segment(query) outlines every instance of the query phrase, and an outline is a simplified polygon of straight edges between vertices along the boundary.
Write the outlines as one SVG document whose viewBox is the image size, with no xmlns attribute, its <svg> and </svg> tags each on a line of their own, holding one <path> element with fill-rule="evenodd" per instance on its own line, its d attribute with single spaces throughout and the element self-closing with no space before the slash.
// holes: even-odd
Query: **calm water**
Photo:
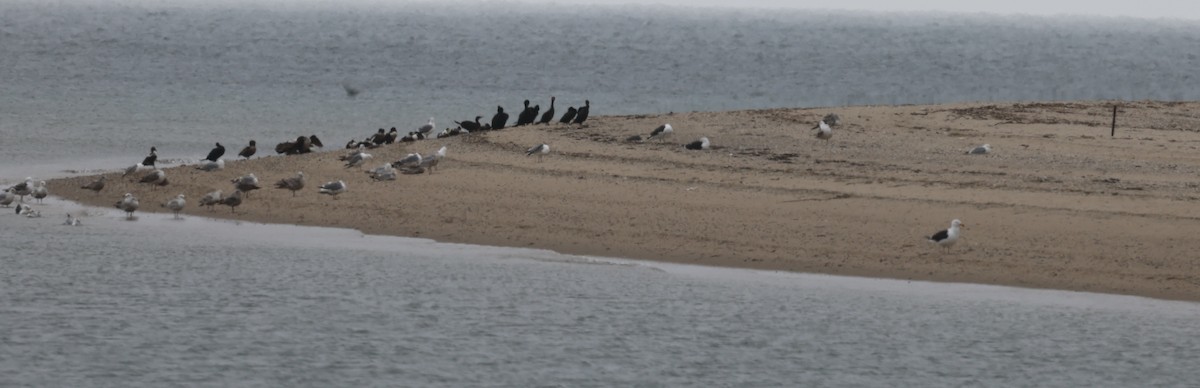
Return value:
<svg viewBox="0 0 1200 388">
<path fill-rule="evenodd" d="M 1187 386 L 1199 380 L 1200 305 L 1120 296 L 743 271 L 567 256 L 541 251 L 439 244 L 423 240 L 364 236 L 353 231 L 250 224 L 144 214 L 131 223 L 114 211 L 52 201 L 38 207 L 47 217 L 28 219 L 0 210 L 0 386 L 810 386 L 814 385 L 889 386 Z M 252 137 L 266 145 L 313 132 L 335 145 L 385 127 L 415 128 L 432 115 L 441 123 L 492 113 L 497 103 L 516 113 L 525 97 L 546 106 L 549 95 L 559 96 L 559 111 L 590 98 L 594 115 L 794 106 L 1031 99 L 1200 99 L 1196 54 L 1200 25 L 1129 20 L 927 16 L 793 12 L 727 12 L 653 8 L 548 8 L 533 10 L 488 6 L 296 9 L 41 5 L 0 2 L 0 182 L 122 167 L 137 161 L 155 144 L 163 159 L 182 163 L 202 157 L 216 140 L 235 150 Z M 65 212 L 86 213 L 83 227 L 59 226 Z M 348 99 L 343 83 L 364 91 Z"/>
</svg>

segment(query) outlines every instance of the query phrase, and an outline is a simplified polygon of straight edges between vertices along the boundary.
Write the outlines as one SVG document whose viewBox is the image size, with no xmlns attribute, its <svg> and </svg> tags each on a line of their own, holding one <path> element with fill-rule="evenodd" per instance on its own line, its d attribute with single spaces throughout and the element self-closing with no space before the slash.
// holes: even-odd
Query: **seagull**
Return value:
<svg viewBox="0 0 1200 388">
<path fill-rule="evenodd" d="M 250 140 L 249 144 L 240 151 L 238 155 L 241 157 L 248 159 L 256 153 L 256 140 Z"/>
<path fill-rule="evenodd" d="M 19 203 L 15 209 L 15 214 L 20 215 L 27 215 L 27 216 L 33 212 L 32 206 L 23 203 Z"/>
<path fill-rule="evenodd" d="M 825 121 L 821 121 L 817 126 L 812 129 L 819 131 L 816 134 L 816 138 L 823 140 L 827 140 L 831 139 L 832 135 L 832 129 Z"/>
<path fill-rule="evenodd" d="M 133 174 L 144 167 L 145 167 L 142 163 L 138 163 L 133 165 L 126 168 L 123 172 L 122 177 L 124 177 Z"/>
<path fill-rule="evenodd" d="M 11 187 L 10 186 L 11 193 L 20 197 L 20 202 L 23 202 L 23 197 L 32 193 L 33 185 L 32 181 L 32 177 L 26 177 L 24 182 L 19 183 Z"/>
<path fill-rule="evenodd" d="M 133 220 L 133 213 L 138 209 L 139 205 L 137 198 L 130 193 L 125 193 L 122 199 L 115 203 L 115 207 L 124 211 L 127 215 L 127 219 Z"/>
<path fill-rule="evenodd" d="M 5 189 L 2 191 L 0 191 L 0 206 L 7 207 L 11 205 L 14 200 L 16 196 L 12 192 L 11 194 L 11 189 Z"/>
<path fill-rule="evenodd" d="M 200 199 L 199 204 L 201 206 L 208 206 L 211 212 L 213 206 L 221 203 L 222 199 L 222 191 L 218 189 L 208 193 Z"/>
<path fill-rule="evenodd" d="M 31 195 L 36 199 L 38 203 L 42 203 L 42 200 L 48 195 L 48 191 L 46 187 L 46 181 L 40 181 L 38 185 L 33 188 Z"/>
<path fill-rule="evenodd" d="M 665 124 L 658 127 L 651 132 L 647 140 L 658 139 L 661 141 L 664 138 L 671 135 L 673 132 L 673 127 L 669 124 Z"/>
<path fill-rule="evenodd" d="M 710 142 L 707 137 L 701 137 L 700 139 L 684 145 L 685 148 L 691 150 L 704 150 L 709 148 Z"/>
<path fill-rule="evenodd" d="M 231 210 L 231 213 L 236 213 L 235 208 L 241 204 L 242 204 L 242 196 L 243 192 L 237 189 L 233 194 L 221 200 L 220 199 L 220 204 L 230 206 Z"/>
<path fill-rule="evenodd" d="M 161 206 L 168 208 L 173 211 L 175 219 L 179 219 L 179 212 L 183 210 L 186 204 L 185 195 L 181 193 L 166 203 Z"/>
<path fill-rule="evenodd" d="M 331 181 L 324 184 L 319 188 L 319 193 L 324 194 L 330 195 L 337 199 L 337 195 L 341 194 L 347 191 L 347 186 L 344 181 L 338 180 L 340 181 Z"/>
<path fill-rule="evenodd" d="M 530 148 L 526 152 L 526 156 L 529 156 L 537 152 L 539 162 L 541 162 L 544 155 L 548 153 L 550 149 L 548 145 L 543 143 Z"/>
<path fill-rule="evenodd" d="M 154 167 L 157 159 L 156 148 L 152 146 L 150 154 L 144 158 L 145 159 L 141 162 L 141 166 Z"/>
<path fill-rule="evenodd" d="M 140 183 L 149 183 L 153 185 L 158 186 L 165 185 L 167 181 L 166 175 L 164 171 L 160 169 L 156 169 L 141 178 Z"/>
<path fill-rule="evenodd" d="M 951 222 L 951 226 L 947 229 L 939 231 L 928 238 L 931 243 L 935 243 L 944 248 L 949 248 L 956 243 L 960 236 L 960 228 L 965 226 L 959 219 L 955 219 Z"/>
<path fill-rule="evenodd" d="M 225 149 L 218 141 L 215 146 L 206 157 L 204 160 L 213 161 L 217 161 L 220 157 L 224 155 Z"/>
<path fill-rule="evenodd" d="M 195 168 L 202 171 L 214 171 L 223 169 L 225 164 L 223 159 L 218 159 L 215 161 L 203 161 Z"/>
<path fill-rule="evenodd" d="M 295 177 L 284 178 L 275 183 L 275 188 L 287 189 L 291 191 L 294 197 L 297 191 L 302 189 L 305 186 L 306 180 L 303 172 L 298 172 Z"/>
<path fill-rule="evenodd" d="M 990 153 L 991 149 L 990 144 L 984 144 L 974 148 L 966 152 L 966 154 L 973 155 L 985 154 Z"/>
<path fill-rule="evenodd" d="M 396 170 L 392 167 L 390 163 L 386 163 L 374 169 L 366 172 L 372 179 L 378 181 L 383 181 L 385 180 L 390 181 L 396 179 Z"/>
<path fill-rule="evenodd" d="M 258 178 L 252 173 L 230 180 L 234 185 L 236 190 L 248 194 L 248 192 L 255 190 L 260 189 Z"/>
<path fill-rule="evenodd" d="M 366 160 L 370 159 L 374 156 L 370 154 L 363 151 L 363 147 L 361 145 L 358 152 L 348 157 L 346 161 L 345 167 L 347 168 L 359 166 L 363 164 Z"/>
<path fill-rule="evenodd" d="M 435 156 L 440 159 L 441 158 L 446 158 L 447 148 L 446 146 L 442 146 L 439 150 L 435 152 Z"/>
<path fill-rule="evenodd" d="M 418 165 L 422 164 L 422 156 L 418 153 L 409 153 L 403 158 L 397 161 L 392 163 L 392 167 L 402 167 L 408 165 Z"/>
<path fill-rule="evenodd" d="M 417 132 L 422 134 L 428 136 L 435 126 L 434 117 L 430 117 L 428 123 L 418 128 Z"/>
<path fill-rule="evenodd" d="M 68 213 L 66 216 L 67 216 L 66 220 L 63 225 L 76 226 L 82 226 L 81 222 L 78 218 L 74 217 Z"/>
<path fill-rule="evenodd" d="M 99 179 L 90 183 L 86 185 L 81 186 L 81 188 L 91 190 L 96 194 L 97 194 L 105 187 L 105 183 L 108 177 L 102 175 Z"/>
</svg>

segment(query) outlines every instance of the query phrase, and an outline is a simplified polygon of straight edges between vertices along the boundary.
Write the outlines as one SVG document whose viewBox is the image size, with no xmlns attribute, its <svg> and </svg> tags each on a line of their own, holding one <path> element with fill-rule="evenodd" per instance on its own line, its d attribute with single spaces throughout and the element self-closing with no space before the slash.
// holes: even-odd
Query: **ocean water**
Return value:
<svg viewBox="0 0 1200 388">
<path fill-rule="evenodd" d="M 1198 381 L 1200 304 L 1110 295 L 748 271 L 560 255 L 544 251 L 442 244 L 425 240 L 368 236 L 353 231 L 231 222 L 146 213 L 129 222 L 114 210 L 85 208 L 51 198 L 34 220 L 0 211 L 0 386 L 976 386 L 1186 386 Z M 442 126 L 504 107 L 515 114 L 524 98 L 546 107 L 550 95 L 558 96 L 558 111 L 591 99 L 593 115 L 750 108 L 1049 99 L 1198 99 L 1200 92 L 1194 73 L 1200 24 L 1128 19 L 750 11 L 649 7 L 478 5 L 334 5 L 285 7 L 17 1 L 0 3 L 0 183 L 119 168 L 141 160 L 151 145 L 171 164 L 197 160 L 218 140 L 234 151 L 252 137 L 264 145 L 316 133 L 333 146 L 383 127 L 416 128 L 433 115 Z M 67 212 L 84 215 L 81 228 L 59 225 Z M 363 91 L 350 99 L 344 84 Z"/>
</svg>

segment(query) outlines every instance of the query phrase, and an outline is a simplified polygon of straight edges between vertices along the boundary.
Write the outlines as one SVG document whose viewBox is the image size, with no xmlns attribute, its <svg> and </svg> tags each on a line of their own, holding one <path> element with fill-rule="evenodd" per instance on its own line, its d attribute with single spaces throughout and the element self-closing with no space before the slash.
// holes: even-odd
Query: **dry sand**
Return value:
<svg viewBox="0 0 1200 388">
<path fill-rule="evenodd" d="M 188 165 L 166 170 L 172 185 L 158 189 L 121 180 L 119 172 L 110 173 L 110 186 L 98 195 L 77 188 L 93 177 L 66 178 L 48 182 L 52 193 L 90 205 L 110 206 L 128 190 L 141 198 L 143 210 L 167 212 L 157 205 L 182 192 L 190 199 L 187 214 L 252 221 L 353 228 L 367 233 L 430 238 L 439 241 L 548 249 L 568 253 L 723 266 L 921 280 L 965 282 L 1112 293 L 1200 301 L 1200 207 L 1195 205 L 1200 164 L 1200 103 L 1121 102 L 1116 137 L 1109 137 L 1112 102 L 1074 102 L 753 110 L 728 112 L 592 117 L 582 130 L 561 125 L 520 127 L 468 136 L 397 144 L 368 151 L 376 157 L 361 168 L 344 168 L 337 157 L 348 152 L 342 149 L 297 156 L 273 156 L 230 162 L 223 171 L 201 172 Z M 394 182 L 372 182 L 363 171 L 412 152 L 429 153 L 446 144 L 450 154 L 434 174 L 402 175 Z M 231 178 L 254 172 L 267 188 L 252 193 L 233 215 L 227 206 L 212 212 L 195 205 L 213 187 L 232 192 Z M 945 251 L 925 240 L 956 217 L 968 225 L 959 244 Z M 829 112 L 842 117 L 829 143 L 815 139 L 810 128 Z M 664 142 L 626 142 L 628 135 L 645 135 L 662 123 L 672 123 L 676 134 Z M 270 184 L 304 170 L 310 183 L 297 197 Z M 336 200 L 316 192 L 320 182 L 344 179 L 351 189 Z M 542 163 L 522 152 L 540 142 L 553 148 Z M 712 139 L 712 150 L 690 151 L 680 146 L 704 135 Z M 966 150 L 985 142 L 994 146 L 991 155 L 965 155 Z M 375 128 L 361 128 L 352 137 L 370 136 Z M 336 135 L 319 133 L 335 149 Z M 268 152 L 275 142 L 258 139 Z"/>
</svg>

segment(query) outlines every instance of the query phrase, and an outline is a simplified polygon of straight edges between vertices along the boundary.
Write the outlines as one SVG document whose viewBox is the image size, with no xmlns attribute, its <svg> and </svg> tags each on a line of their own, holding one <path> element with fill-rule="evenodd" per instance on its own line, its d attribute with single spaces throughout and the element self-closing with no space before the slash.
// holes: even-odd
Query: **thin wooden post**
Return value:
<svg viewBox="0 0 1200 388">
<path fill-rule="evenodd" d="M 1110 137 L 1115 137 L 1116 120 L 1117 116 L 1117 109 L 1118 109 L 1117 105 L 1113 105 L 1113 110 L 1112 123 Z"/>
</svg>

